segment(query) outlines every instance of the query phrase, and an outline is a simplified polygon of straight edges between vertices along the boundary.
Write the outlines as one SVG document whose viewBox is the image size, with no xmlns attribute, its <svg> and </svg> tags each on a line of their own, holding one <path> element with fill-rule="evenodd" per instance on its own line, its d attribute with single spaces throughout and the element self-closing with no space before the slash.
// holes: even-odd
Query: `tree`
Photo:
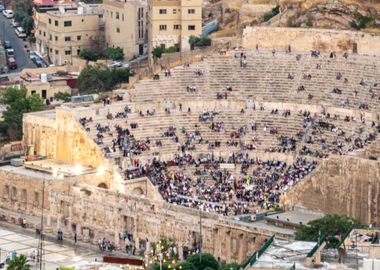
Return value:
<svg viewBox="0 0 380 270">
<path fill-rule="evenodd" d="M 67 102 L 71 101 L 71 94 L 66 92 L 59 92 L 55 94 L 54 97 L 55 99 L 60 100 L 64 100 L 62 101 Z"/>
<path fill-rule="evenodd" d="M 191 47 L 191 49 L 194 49 L 194 47 L 198 47 L 209 46 L 211 45 L 211 39 L 208 37 L 204 36 L 198 37 L 194 36 L 190 36 L 189 41 L 189 43 Z"/>
<path fill-rule="evenodd" d="M 114 69 L 111 71 L 114 82 L 119 83 L 120 85 L 120 87 L 123 82 L 129 82 L 129 77 L 132 75 L 129 69 L 127 68 L 122 68 L 118 69 Z"/>
<path fill-rule="evenodd" d="M 225 264 L 219 269 L 222 270 L 237 270 L 241 267 L 240 266 L 238 263 L 234 262 L 229 264 Z"/>
<path fill-rule="evenodd" d="M 109 47 L 111 48 L 106 48 L 104 53 L 105 53 L 106 58 L 111 59 L 114 61 L 118 60 L 122 60 L 124 58 L 124 54 L 123 49 L 119 47 L 115 48 Z"/>
<path fill-rule="evenodd" d="M 199 254 L 195 254 L 188 257 L 186 261 L 194 265 L 197 270 L 205 270 L 205 268 L 209 267 L 215 270 L 218 270 L 219 268 L 219 264 L 217 261 L 211 254 L 207 253 L 197 253 Z M 201 255 L 201 259 L 200 257 Z"/>
<path fill-rule="evenodd" d="M 80 51 L 79 56 L 80 57 L 88 61 L 96 61 L 98 60 L 98 56 L 97 54 L 90 51 L 91 50 L 84 49 Z"/>
<path fill-rule="evenodd" d="M 301 226 L 296 232 L 295 236 L 296 240 L 311 241 L 318 241 L 320 235 L 325 237 L 328 242 L 328 247 L 334 247 L 339 241 L 337 237 L 339 235 L 343 235 L 349 231 L 351 227 L 356 226 L 360 226 L 360 222 L 356 220 L 343 216 L 335 214 L 329 214 L 321 218 L 311 221 L 306 225 Z"/>
<path fill-rule="evenodd" d="M 32 95 L 27 97 L 27 89 L 23 87 L 19 89 L 15 87 L 8 87 L 3 94 L 0 99 L 1 103 L 6 105 L 7 107 L 6 111 L 3 112 L 3 121 L 0 122 L 0 131 L 8 134 L 10 140 L 21 139 L 22 135 L 22 122 L 23 114 L 28 112 L 41 111 L 44 107 L 44 103 L 42 98 L 38 95 Z"/>
<path fill-rule="evenodd" d="M 25 255 L 21 254 L 12 258 L 11 260 L 7 262 L 8 267 L 6 268 L 9 270 L 30 270 L 31 268 L 31 266 L 29 265 L 27 257 Z"/>
<path fill-rule="evenodd" d="M 182 262 L 178 264 L 174 267 L 175 269 L 190 270 L 197 270 L 193 264 L 186 261 L 182 261 Z"/>
<path fill-rule="evenodd" d="M 87 65 L 81 72 L 78 78 L 77 83 L 77 87 L 81 94 L 90 94 L 97 93 L 110 90 L 114 84 L 112 80 L 111 72 L 109 68 L 102 64 L 97 64 L 95 65 Z"/>
<path fill-rule="evenodd" d="M 87 65 L 81 72 L 78 78 L 77 85 L 78 90 L 82 94 L 90 94 L 102 92 L 106 91 L 110 91 L 116 84 L 120 84 L 124 82 L 129 82 L 129 76 L 132 76 L 133 74 L 128 68 L 110 69 L 106 66 L 102 64 L 98 64 L 94 65 Z"/>
<path fill-rule="evenodd" d="M 155 58 L 161 58 L 162 54 L 164 53 L 164 49 L 161 47 L 155 47 L 154 49 L 153 47 L 152 54 Z"/>
</svg>

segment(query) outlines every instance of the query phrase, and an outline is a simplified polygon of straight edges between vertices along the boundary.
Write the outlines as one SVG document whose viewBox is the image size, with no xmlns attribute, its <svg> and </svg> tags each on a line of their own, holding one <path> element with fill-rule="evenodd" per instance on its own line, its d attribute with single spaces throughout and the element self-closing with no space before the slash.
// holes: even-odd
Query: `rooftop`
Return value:
<svg viewBox="0 0 380 270">
<path fill-rule="evenodd" d="M 316 242 L 295 241 L 291 241 L 279 240 L 275 238 L 272 244 L 268 248 L 258 259 L 254 265 L 252 265 L 252 268 L 270 268 L 289 269 L 295 264 L 297 269 L 309 269 L 304 265 L 306 260 L 306 256 L 310 251 L 316 244 Z"/>
<path fill-rule="evenodd" d="M 298 210 L 285 212 L 280 214 L 270 215 L 265 218 L 267 221 L 271 221 L 285 223 L 296 226 L 305 225 L 309 222 L 320 218 L 324 216 L 324 214 L 315 212 L 307 211 L 300 209 L 296 209 Z"/>
</svg>

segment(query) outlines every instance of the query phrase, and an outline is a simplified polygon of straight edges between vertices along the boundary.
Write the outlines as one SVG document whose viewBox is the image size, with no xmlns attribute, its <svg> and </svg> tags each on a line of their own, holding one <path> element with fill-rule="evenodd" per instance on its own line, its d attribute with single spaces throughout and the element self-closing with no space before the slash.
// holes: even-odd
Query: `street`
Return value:
<svg viewBox="0 0 380 270">
<path fill-rule="evenodd" d="M 18 68 L 15 70 L 9 72 L 16 72 L 20 71 L 24 68 L 31 68 L 35 67 L 34 63 L 31 61 L 25 47 L 23 47 L 28 45 L 28 42 L 24 41 L 16 36 L 15 29 L 11 26 L 10 21 L 12 20 L 5 18 L 1 13 L 0 16 L 0 39 L 2 42 L 6 40 L 10 41 L 13 49 L 14 49 Z"/>
</svg>

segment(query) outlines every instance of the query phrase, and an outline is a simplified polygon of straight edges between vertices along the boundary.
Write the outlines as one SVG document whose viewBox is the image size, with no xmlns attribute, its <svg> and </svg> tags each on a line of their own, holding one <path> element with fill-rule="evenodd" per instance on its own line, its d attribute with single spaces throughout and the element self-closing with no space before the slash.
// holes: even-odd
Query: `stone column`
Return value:
<svg viewBox="0 0 380 270">
<path fill-rule="evenodd" d="M 90 241 L 89 230 L 88 228 L 84 228 L 83 231 L 83 235 L 82 239 L 84 242 L 88 242 Z"/>
<path fill-rule="evenodd" d="M 53 229 L 51 225 L 51 215 L 47 215 L 46 220 L 46 225 L 44 229 L 45 232 L 49 233 L 53 231 Z"/>
</svg>

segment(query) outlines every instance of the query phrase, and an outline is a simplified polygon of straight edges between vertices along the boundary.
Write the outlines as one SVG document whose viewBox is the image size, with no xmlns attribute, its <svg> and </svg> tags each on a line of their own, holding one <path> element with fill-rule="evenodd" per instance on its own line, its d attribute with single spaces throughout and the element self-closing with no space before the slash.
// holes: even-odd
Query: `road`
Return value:
<svg viewBox="0 0 380 270">
<path fill-rule="evenodd" d="M 10 72 L 18 72 L 22 70 L 24 68 L 31 68 L 36 67 L 32 61 L 31 61 L 27 52 L 26 51 L 26 47 L 28 47 L 28 42 L 26 42 L 16 36 L 15 29 L 11 26 L 10 21 L 10 19 L 5 18 L 1 13 L 0 16 L 0 40 L 2 41 L 6 40 L 10 41 L 15 52 L 16 60 L 18 68 L 15 70 Z"/>
</svg>

